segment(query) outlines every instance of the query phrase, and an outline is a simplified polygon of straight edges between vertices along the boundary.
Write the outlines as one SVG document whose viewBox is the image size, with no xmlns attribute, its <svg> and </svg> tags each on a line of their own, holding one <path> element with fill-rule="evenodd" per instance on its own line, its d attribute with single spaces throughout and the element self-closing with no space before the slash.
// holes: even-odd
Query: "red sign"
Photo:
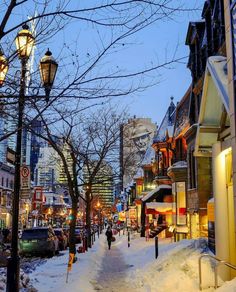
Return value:
<svg viewBox="0 0 236 292">
<path fill-rule="evenodd" d="M 137 179 L 136 182 L 137 185 L 141 185 L 142 187 L 143 183 L 143 180 Z"/>
<path fill-rule="evenodd" d="M 42 187 L 38 187 L 34 189 L 34 193 L 32 202 L 33 204 L 33 209 L 41 209 L 43 202 L 43 189 Z"/>
<path fill-rule="evenodd" d="M 179 215 L 186 215 L 186 208 L 179 208 Z"/>
<path fill-rule="evenodd" d="M 22 177 L 27 178 L 29 175 L 29 168 L 26 166 L 22 166 L 21 171 L 21 173 Z"/>
</svg>

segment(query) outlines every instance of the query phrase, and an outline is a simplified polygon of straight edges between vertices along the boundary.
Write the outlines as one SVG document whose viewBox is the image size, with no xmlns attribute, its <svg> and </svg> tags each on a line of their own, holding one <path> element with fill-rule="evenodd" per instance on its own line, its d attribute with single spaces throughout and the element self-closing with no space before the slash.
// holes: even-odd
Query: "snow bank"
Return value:
<svg viewBox="0 0 236 292">
<path fill-rule="evenodd" d="M 96 240 L 94 246 L 85 253 L 81 254 L 77 254 L 78 260 L 74 263 L 72 267 L 72 271 L 69 272 L 68 283 L 66 283 L 66 278 L 68 259 L 68 251 L 62 253 L 62 255 L 49 259 L 46 263 L 38 267 L 30 276 L 31 282 L 34 287 L 40 292 L 47 292 L 58 291 L 56 292 L 74 291 L 89 292 L 94 291 L 93 286 L 97 273 L 100 267 L 101 261 L 103 257 L 106 241 L 102 240 Z"/>
<path fill-rule="evenodd" d="M 224 285 L 222 285 L 219 289 L 218 287 L 217 291 L 222 292 L 235 292 L 236 290 L 236 278 L 232 280 L 224 283 Z"/>
<path fill-rule="evenodd" d="M 125 256 L 126 263 L 130 268 L 126 281 L 131 283 L 131 284 L 137 291 L 150 292 L 166 291 L 170 292 L 174 291 L 189 292 L 199 291 L 199 283 L 198 260 L 201 254 L 208 252 L 207 241 L 203 239 L 195 240 L 184 240 L 175 243 L 168 239 L 159 239 L 159 255 L 158 259 L 155 259 L 154 239 L 147 241 L 143 238 L 140 238 L 139 235 L 134 235 L 129 249 L 127 243 L 127 239 L 118 239 L 117 246 L 121 249 Z M 214 275 L 211 261 L 208 259 L 203 259 L 202 264 L 202 273 L 203 281 L 202 285 L 205 291 L 215 291 L 214 288 L 207 288 L 214 285 Z M 226 292 L 236 292 L 236 280 L 230 281 L 223 284 L 220 278 L 218 280 L 222 287 L 218 288 L 217 291 Z"/>
</svg>

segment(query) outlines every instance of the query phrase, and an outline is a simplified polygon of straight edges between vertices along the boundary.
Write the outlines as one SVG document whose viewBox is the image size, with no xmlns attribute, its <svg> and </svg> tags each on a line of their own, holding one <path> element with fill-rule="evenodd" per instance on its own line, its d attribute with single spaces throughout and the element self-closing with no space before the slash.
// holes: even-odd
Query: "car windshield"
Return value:
<svg viewBox="0 0 236 292">
<path fill-rule="evenodd" d="M 48 236 L 48 229 L 27 229 L 29 230 L 24 230 L 22 234 L 21 239 L 36 239 L 47 238 Z"/>
</svg>

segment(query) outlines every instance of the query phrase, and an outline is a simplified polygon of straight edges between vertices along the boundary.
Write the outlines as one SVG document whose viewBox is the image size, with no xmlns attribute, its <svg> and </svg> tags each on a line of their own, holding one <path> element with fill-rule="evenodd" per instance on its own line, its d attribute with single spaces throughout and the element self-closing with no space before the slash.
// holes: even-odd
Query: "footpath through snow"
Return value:
<svg viewBox="0 0 236 292">
<path fill-rule="evenodd" d="M 29 275 L 31 284 L 40 292 L 91 292 L 95 291 L 114 292 L 131 292 L 135 291 L 140 292 L 192 292 L 199 291 L 198 286 L 198 259 L 201 253 L 208 251 L 205 240 L 185 240 L 176 243 L 172 242 L 168 239 L 159 239 L 159 255 L 158 259 L 154 259 L 154 240 L 146 241 L 138 235 L 131 235 L 131 247 L 128 248 L 126 235 L 117 235 L 116 240 L 112 245 L 111 250 L 108 250 L 105 236 L 103 233 L 96 241 L 93 247 L 87 253 L 78 255 L 79 260 L 73 265 L 72 270 L 69 275 L 68 283 L 66 283 L 66 274 L 68 259 L 68 252 L 64 252 L 62 255 L 49 259 Z M 209 261 L 204 259 L 203 266 L 203 284 L 205 287 L 212 286 L 214 282 L 213 272 Z M 223 292 L 236 292 L 236 279 L 223 285 L 216 291 Z M 205 292 L 214 291 L 213 287 L 205 290 Z"/>
<path fill-rule="evenodd" d="M 126 282 L 126 277 L 128 270 L 132 265 L 126 264 L 124 257 L 121 250 L 115 245 L 109 250 L 107 249 L 102 260 L 101 264 L 100 269 L 96 278 L 96 282 L 94 286 L 95 290 L 100 290 L 104 292 L 126 291 L 133 292 L 138 291 L 132 287 L 129 282 Z"/>
</svg>

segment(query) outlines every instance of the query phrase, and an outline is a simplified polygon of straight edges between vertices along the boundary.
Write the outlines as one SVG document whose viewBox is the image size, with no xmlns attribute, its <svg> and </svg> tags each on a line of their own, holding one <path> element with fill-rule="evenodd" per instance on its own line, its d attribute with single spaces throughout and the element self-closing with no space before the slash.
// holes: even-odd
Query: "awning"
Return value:
<svg viewBox="0 0 236 292">
<path fill-rule="evenodd" d="M 154 197 L 159 194 L 161 192 L 166 190 L 170 190 L 173 188 L 169 185 L 159 185 L 159 186 L 146 194 L 142 199 L 143 203 L 144 202 L 150 201 L 156 198 Z"/>
<path fill-rule="evenodd" d="M 226 58 L 221 56 L 208 57 L 205 75 L 200 109 L 197 131 L 194 156 L 202 156 L 211 157 L 212 145 L 216 143 L 218 139 L 219 135 L 222 130 L 222 126 L 229 129 L 230 131 L 229 111 L 229 99 L 228 90 L 227 86 L 228 82 L 226 66 Z M 225 123 L 222 125 L 222 120 Z"/>
<path fill-rule="evenodd" d="M 172 203 L 160 202 L 148 202 L 150 203 L 146 203 L 146 208 L 149 209 L 154 209 L 158 212 L 163 213 L 171 210 L 172 212 Z"/>
</svg>

